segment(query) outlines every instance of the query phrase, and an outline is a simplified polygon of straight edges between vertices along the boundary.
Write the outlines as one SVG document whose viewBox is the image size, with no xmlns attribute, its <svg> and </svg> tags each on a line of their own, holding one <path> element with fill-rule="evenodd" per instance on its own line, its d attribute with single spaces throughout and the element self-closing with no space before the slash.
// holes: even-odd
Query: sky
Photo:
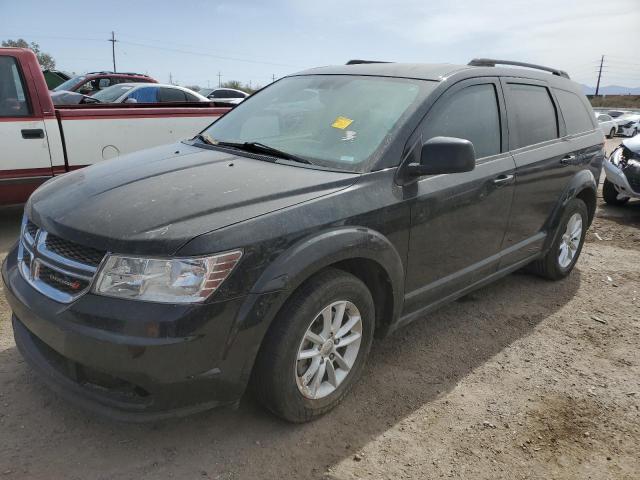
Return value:
<svg viewBox="0 0 640 480">
<path fill-rule="evenodd" d="M 580 83 L 595 86 L 600 55 L 605 55 L 602 85 L 640 86 L 640 0 L 297 0 L 191 0 L 187 2 L 156 0 L 93 2 L 69 0 L 0 0 L 0 40 L 21 38 L 39 43 L 42 50 L 52 54 L 59 69 L 77 73 L 112 69 L 111 43 L 107 41 L 115 31 L 117 69 L 148 74 L 162 82 L 215 87 L 219 81 L 238 80 L 255 86 L 268 84 L 275 78 L 311 67 L 343 63 L 352 58 L 412 62 L 465 64 L 474 57 L 488 57 L 537 63 L 566 70 Z"/>
</svg>

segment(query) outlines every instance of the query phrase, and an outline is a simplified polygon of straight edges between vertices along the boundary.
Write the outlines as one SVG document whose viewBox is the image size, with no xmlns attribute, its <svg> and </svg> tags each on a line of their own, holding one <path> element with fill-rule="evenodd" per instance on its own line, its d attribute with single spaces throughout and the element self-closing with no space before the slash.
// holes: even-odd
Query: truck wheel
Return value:
<svg viewBox="0 0 640 480">
<path fill-rule="evenodd" d="M 574 198 L 567 205 L 559 223 L 557 235 L 547 254 L 541 259 L 536 261 L 531 264 L 533 272 L 542 277 L 552 280 L 558 280 L 564 278 L 570 273 L 578 259 L 583 245 L 588 223 L 588 213 L 586 205 L 582 200 Z"/>
<path fill-rule="evenodd" d="M 375 310 L 371 293 L 362 281 L 347 272 L 335 269 L 327 269 L 310 278 L 292 295 L 278 315 L 265 338 L 254 367 L 252 385 L 258 400 L 279 417 L 292 422 L 306 422 L 331 410 L 344 398 L 361 374 L 372 343 L 375 321 Z"/>
<path fill-rule="evenodd" d="M 613 183 L 606 179 L 605 178 L 603 185 L 603 197 L 606 203 L 610 205 L 619 206 L 623 205 L 629 201 L 629 197 L 618 198 L 619 193 L 616 189 Z"/>
</svg>

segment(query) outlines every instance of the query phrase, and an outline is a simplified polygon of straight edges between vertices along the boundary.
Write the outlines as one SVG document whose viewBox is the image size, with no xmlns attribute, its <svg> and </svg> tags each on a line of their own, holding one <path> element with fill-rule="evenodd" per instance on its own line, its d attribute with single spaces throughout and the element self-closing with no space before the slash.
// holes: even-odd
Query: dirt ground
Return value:
<svg viewBox="0 0 640 480">
<path fill-rule="evenodd" d="M 621 208 L 606 207 L 600 198 L 598 212 L 577 267 L 568 279 L 554 284 L 525 274 L 513 274 L 458 301 L 376 343 L 363 378 L 339 409 L 306 426 L 285 424 L 263 411 L 251 397 L 244 398 L 238 410 L 217 410 L 184 419 L 145 425 L 119 424 L 74 409 L 43 386 L 19 356 L 13 341 L 8 307 L 0 293 L 0 479 L 311 479 L 400 478 L 539 479 L 638 479 L 640 473 L 640 201 Z M 20 211 L 0 212 L 0 259 L 16 235 Z"/>
</svg>

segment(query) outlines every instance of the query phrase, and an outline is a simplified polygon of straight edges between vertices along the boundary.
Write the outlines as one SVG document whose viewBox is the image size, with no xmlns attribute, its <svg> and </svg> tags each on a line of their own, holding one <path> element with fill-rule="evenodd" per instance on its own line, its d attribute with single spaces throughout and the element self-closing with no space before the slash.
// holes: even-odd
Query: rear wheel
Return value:
<svg viewBox="0 0 640 480">
<path fill-rule="evenodd" d="M 635 137 L 638 133 L 638 129 L 636 128 L 635 127 L 632 133 L 631 137 Z"/>
<path fill-rule="evenodd" d="M 361 374 L 371 346 L 375 321 L 374 303 L 371 294 L 363 282 L 349 273 L 334 269 L 327 269 L 307 280 L 291 297 L 278 315 L 266 336 L 255 364 L 252 381 L 259 400 L 276 415 L 293 422 L 303 422 L 308 421 L 334 408 L 345 396 Z"/>
<path fill-rule="evenodd" d="M 613 127 L 610 131 L 608 136 L 606 137 L 609 138 L 613 138 L 615 135 L 616 130 Z"/>
<path fill-rule="evenodd" d="M 588 211 L 585 203 L 579 199 L 572 199 L 567 205 L 560 221 L 556 238 L 546 255 L 541 259 L 531 263 L 532 270 L 538 275 L 551 280 L 558 280 L 564 278 L 570 273 L 578 259 L 582 248 L 588 223 Z"/>
<path fill-rule="evenodd" d="M 603 197 L 606 203 L 612 205 L 619 206 L 623 205 L 629 201 L 629 197 L 619 197 L 619 193 L 615 187 L 613 183 L 606 179 L 605 178 L 603 185 Z"/>
</svg>

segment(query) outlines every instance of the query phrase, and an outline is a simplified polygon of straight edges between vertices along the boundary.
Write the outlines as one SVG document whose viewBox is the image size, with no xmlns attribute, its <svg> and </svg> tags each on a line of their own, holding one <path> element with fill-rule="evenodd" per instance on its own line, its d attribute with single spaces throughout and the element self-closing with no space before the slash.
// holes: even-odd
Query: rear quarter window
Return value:
<svg viewBox="0 0 640 480">
<path fill-rule="evenodd" d="M 582 100 L 575 94 L 566 90 L 553 89 L 558 101 L 566 126 L 567 134 L 571 135 L 591 131 L 594 127 L 591 119 L 592 115 L 587 109 Z"/>
<path fill-rule="evenodd" d="M 536 85 L 513 83 L 507 83 L 509 103 L 509 129 L 512 140 L 512 148 L 516 149 L 558 138 L 558 128 L 557 113 L 547 87 Z"/>
</svg>

